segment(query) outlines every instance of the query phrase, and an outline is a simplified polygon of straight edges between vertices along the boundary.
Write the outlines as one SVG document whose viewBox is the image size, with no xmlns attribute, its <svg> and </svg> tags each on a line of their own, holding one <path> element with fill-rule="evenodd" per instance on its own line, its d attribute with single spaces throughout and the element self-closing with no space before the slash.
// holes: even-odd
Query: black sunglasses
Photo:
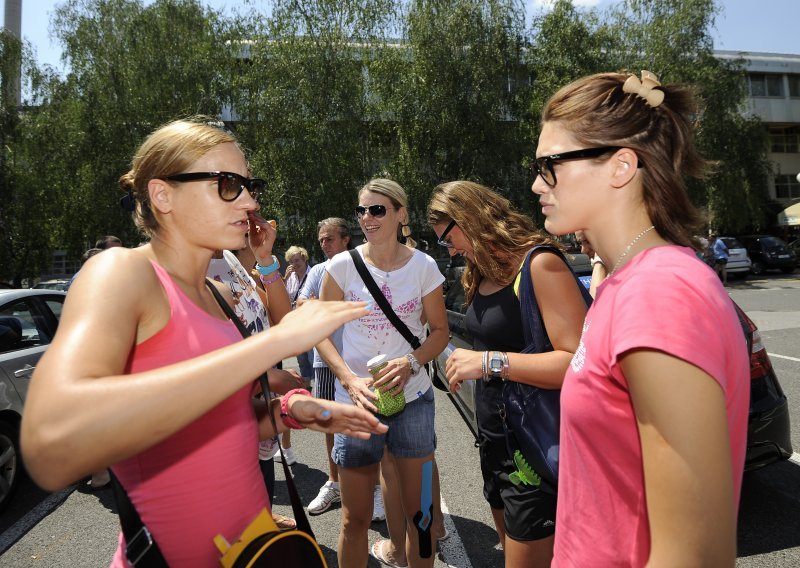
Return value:
<svg viewBox="0 0 800 568">
<path fill-rule="evenodd" d="M 441 246 L 449 249 L 455 247 L 452 243 L 446 240 L 446 238 L 450 231 L 456 226 L 456 220 L 452 220 L 447 226 L 437 241 L 437 244 Z"/>
<path fill-rule="evenodd" d="M 380 218 L 384 217 L 387 211 L 386 207 L 383 205 L 375 204 L 377 205 L 363 206 L 360 205 L 355 207 L 355 211 L 358 218 L 363 218 L 368 211 L 371 216 L 376 218 Z"/>
<path fill-rule="evenodd" d="M 617 151 L 623 147 L 611 146 L 605 147 L 591 148 L 566 152 L 537 158 L 532 163 L 532 168 L 534 175 L 534 182 L 537 175 L 550 187 L 554 187 L 557 182 L 554 169 L 554 165 L 559 162 L 571 160 L 577 160 L 595 158 L 609 153 Z M 643 163 L 640 159 L 637 167 L 643 167 Z"/>
<path fill-rule="evenodd" d="M 163 179 L 168 181 L 183 182 L 188 182 L 209 179 L 217 179 L 219 197 L 224 201 L 230 202 L 236 200 L 246 188 L 250 195 L 254 200 L 258 201 L 265 188 L 265 181 L 258 178 L 247 178 L 236 173 L 220 171 L 214 172 L 202 172 L 182 173 L 164 177 Z"/>
</svg>

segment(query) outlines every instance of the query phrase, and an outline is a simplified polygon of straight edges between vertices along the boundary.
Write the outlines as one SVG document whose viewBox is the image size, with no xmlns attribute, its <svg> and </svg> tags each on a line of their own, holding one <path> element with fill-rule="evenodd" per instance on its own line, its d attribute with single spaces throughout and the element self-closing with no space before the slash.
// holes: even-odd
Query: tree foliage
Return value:
<svg viewBox="0 0 800 568">
<path fill-rule="evenodd" d="M 20 65 L 28 99 L 18 108 L 3 98 L 0 164 L 0 227 L 5 237 L 0 244 L 0 277 L 17 279 L 44 273 L 53 248 L 64 248 L 75 259 L 102 234 L 117 234 L 130 246 L 139 240 L 127 215 L 118 206 L 117 180 L 128 168 L 134 150 L 154 127 L 174 118 L 200 114 L 220 118 L 237 133 L 248 152 L 252 173 L 268 181 L 268 195 L 261 205 L 264 213 L 279 220 L 284 243 L 313 246 L 316 222 L 325 216 L 350 216 L 358 187 L 375 174 L 394 178 L 409 191 L 414 230 L 427 231 L 422 214 L 432 187 L 447 180 L 472 179 L 498 189 L 529 211 L 531 174 L 526 166 L 535 149 L 541 109 L 552 92 L 569 81 L 590 73 L 622 69 L 654 71 L 663 81 L 695 84 L 704 106 L 698 117 L 698 144 L 717 165 L 709 179 L 689 186 L 694 202 L 707 210 L 713 228 L 731 233 L 768 227 L 766 132 L 757 119 L 743 115 L 744 87 L 742 61 L 714 58 L 710 33 L 718 8 L 714 0 L 625 0 L 605 12 L 577 8 L 568 0 L 558 0 L 527 22 L 521 0 L 274 0 L 267 15 L 252 1 L 242 13 L 225 16 L 190 0 L 66 0 L 57 7 L 50 31 L 63 47 L 66 75 L 35 67 L 26 48 L 3 34 L 1 41 L 3 85 Z"/>
</svg>

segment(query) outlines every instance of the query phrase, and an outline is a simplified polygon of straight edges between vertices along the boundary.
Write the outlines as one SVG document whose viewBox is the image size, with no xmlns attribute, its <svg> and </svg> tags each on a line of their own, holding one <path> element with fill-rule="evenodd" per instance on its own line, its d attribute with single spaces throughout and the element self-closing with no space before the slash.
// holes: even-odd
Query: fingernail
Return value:
<svg viewBox="0 0 800 568">
<path fill-rule="evenodd" d="M 366 306 L 366 308 L 368 311 L 372 311 L 374 306 L 374 303 L 372 302 L 368 302 Z"/>
<path fill-rule="evenodd" d="M 322 413 L 322 417 L 325 418 L 329 417 L 330 415 L 330 411 L 328 410 L 324 410 Z"/>
</svg>

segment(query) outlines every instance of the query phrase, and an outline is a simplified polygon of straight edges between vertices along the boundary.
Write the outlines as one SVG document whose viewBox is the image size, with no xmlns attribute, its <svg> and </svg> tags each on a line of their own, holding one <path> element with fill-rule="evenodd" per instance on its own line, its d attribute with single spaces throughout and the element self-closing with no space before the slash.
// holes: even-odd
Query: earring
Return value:
<svg viewBox="0 0 800 568">
<path fill-rule="evenodd" d="M 412 230 L 408 224 L 403 224 L 401 227 L 401 233 L 403 237 L 408 237 L 412 234 Z"/>
</svg>

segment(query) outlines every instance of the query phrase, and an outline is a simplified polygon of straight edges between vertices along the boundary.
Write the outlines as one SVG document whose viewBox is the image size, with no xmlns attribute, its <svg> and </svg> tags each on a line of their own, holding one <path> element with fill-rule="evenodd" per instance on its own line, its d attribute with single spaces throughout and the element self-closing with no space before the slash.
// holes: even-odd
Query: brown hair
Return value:
<svg viewBox="0 0 800 568">
<path fill-rule="evenodd" d="M 180 173 L 195 161 L 220 144 L 229 143 L 236 143 L 236 139 L 229 133 L 209 124 L 209 117 L 194 117 L 189 119 L 177 120 L 164 125 L 149 135 L 136 152 L 132 161 L 131 170 L 119 178 L 119 185 L 123 191 L 131 194 L 135 203 L 133 218 L 138 229 L 148 237 L 152 237 L 159 229 L 159 224 L 149 202 L 148 184 L 151 179 L 157 179 Z"/>
<path fill-rule="evenodd" d="M 470 304 L 484 275 L 490 274 L 492 279 L 505 286 L 514 280 L 520 269 L 521 257 L 535 245 L 548 244 L 561 248 L 557 241 L 536 229 L 531 219 L 515 210 L 510 201 L 488 188 L 470 181 L 455 181 L 438 185 L 434 190 L 428 208 L 428 224 L 433 225 L 455 221 L 469 241 L 474 251 L 475 264 L 468 259 L 462 278 L 466 303 Z"/>
<path fill-rule="evenodd" d="M 622 87 L 630 73 L 601 73 L 582 78 L 563 87 L 550 98 L 542 113 L 542 123 L 554 122 L 566 129 L 581 143 L 591 147 L 620 146 L 634 150 L 644 166 L 642 170 L 642 198 L 649 216 L 659 234 L 667 240 L 677 244 L 697 247 L 696 235 L 703 223 L 703 218 L 689 199 L 685 186 L 684 175 L 702 179 L 710 164 L 701 157 L 694 146 L 692 117 L 698 112 L 694 94 L 687 86 L 669 85 L 654 87 L 664 92 L 664 101 L 654 109 L 636 93 L 624 93 Z"/>
<path fill-rule="evenodd" d="M 402 207 L 406 208 L 406 217 L 405 222 L 398 226 L 398 239 L 402 236 L 405 238 L 405 245 L 412 249 L 416 248 L 416 241 L 410 237 L 410 231 L 408 236 L 402 235 L 402 225 L 408 225 L 407 195 L 401 186 L 397 183 L 391 180 L 383 178 L 374 178 L 368 182 L 358 191 L 359 197 L 363 192 L 367 191 L 383 195 L 388 198 L 396 209 Z"/>
</svg>

